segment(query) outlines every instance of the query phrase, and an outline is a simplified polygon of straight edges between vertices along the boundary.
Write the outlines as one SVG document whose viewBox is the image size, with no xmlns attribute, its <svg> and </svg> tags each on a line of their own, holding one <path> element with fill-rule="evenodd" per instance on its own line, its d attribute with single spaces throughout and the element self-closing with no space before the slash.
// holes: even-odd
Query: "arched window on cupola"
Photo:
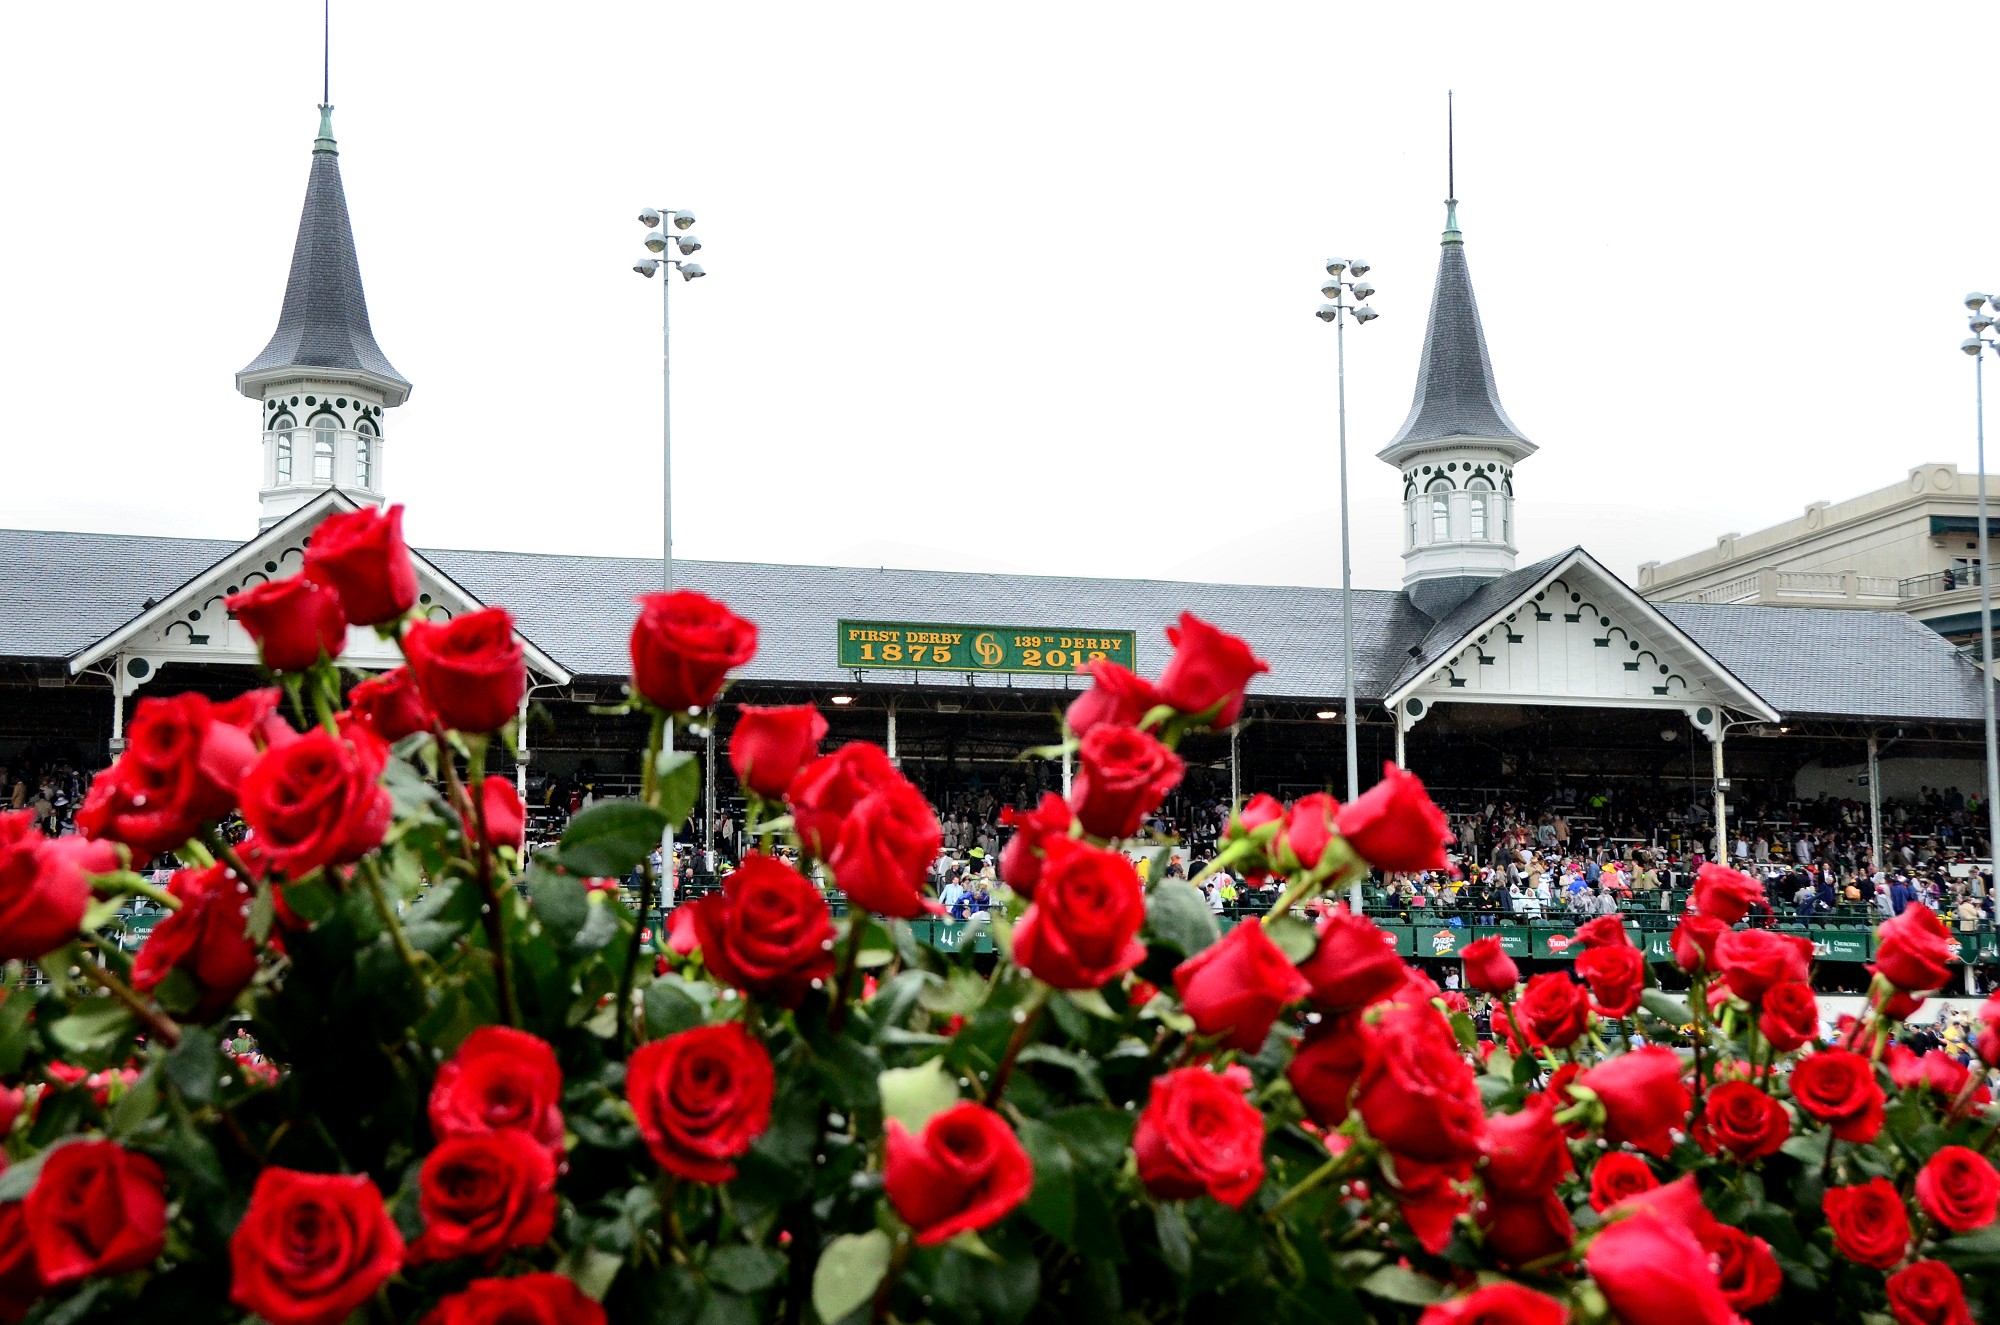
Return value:
<svg viewBox="0 0 2000 1325">
<path fill-rule="evenodd" d="M 1453 487 L 1448 480 L 1441 477 L 1432 481 L 1427 490 L 1430 495 L 1430 542 L 1435 543 L 1449 542 L 1451 538 L 1449 494 Z"/>
<path fill-rule="evenodd" d="M 1492 482 L 1483 477 L 1475 477 L 1468 482 L 1467 487 L 1470 493 L 1469 508 L 1470 538 L 1475 541 L 1488 541 L 1493 523 L 1490 519 L 1490 506 L 1493 490 Z"/>
<path fill-rule="evenodd" d="M 293 438 L 294 418 L 288 413 L 280 413 L 271 422 L 271 431 L 276 434 L 274 446 L 274 480 L 277 485 L 290 484 L 293 474 Z"/>
<path fill-rule="evenodd" d="M 334 480 L 334 466 L 337 420 L 331 416 L 323 415 L 313 420 L 312 480 L 316 483 L 331 484 Z"/>
<path fill-rule="evenodd" d="M 370 420 L 364 419 L 357 424 L 356 467 L 356 485 L 367 490 L 373 487 L 373 465 L 376 430 Z"/>
</svg>

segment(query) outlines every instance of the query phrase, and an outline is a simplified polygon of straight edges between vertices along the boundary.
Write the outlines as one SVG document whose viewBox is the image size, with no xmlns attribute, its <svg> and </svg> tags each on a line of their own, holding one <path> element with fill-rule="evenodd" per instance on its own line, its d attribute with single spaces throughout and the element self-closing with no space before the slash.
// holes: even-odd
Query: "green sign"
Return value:
<svg viewBox="0 0 2000 1325">
<path fill-rule="evenodd" d="M 850 669 L 867 669 L 1040 674 L 1065 674 L 1092 660 L 1110 660 L 1136 670 L 1136 644 L 1133 632 L 1086 627 L 998 626 L 841 620 L 837 623 L 839 667 Z"/>
</svg>

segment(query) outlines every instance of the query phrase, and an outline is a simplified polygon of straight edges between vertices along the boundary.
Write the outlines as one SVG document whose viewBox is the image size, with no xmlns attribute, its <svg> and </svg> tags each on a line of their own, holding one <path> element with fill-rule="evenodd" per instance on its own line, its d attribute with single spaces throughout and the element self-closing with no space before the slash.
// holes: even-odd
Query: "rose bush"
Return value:
<svg viewBox="0 0 2000 1325">
<path fill-rule="evenodd" d="M 1250 643 L 1188 616 L 1157 682 L 1100 661 L 1041 757 L 1074 756 L 1074 786 L 1008 818 L 1003 891 L 976 930 L 996 951 L 925 941 L 939 825 L 919 790 L 872 744 L 819 752 L 827 726 L 810 706 L 737 710 L 726 687 L 755 653 L 755 625 L 700 594 L 649 595 L 636 606 L 626 715 L 644 733 L 638 796 L 584 809 L 554 846 L 527 851 L 524 806 L 497 760 L 520 738 L 524 651 L 503 608 L 422 620 L 397 510 L 332 517 L 311 540 L 303 584 L 267 586 L 237 604 L 278 683 L 224 704 L 193 695 L 141 699 L 124 756 L 93 783 L 79 838 L 48 842 L 16 815 L 0 824 L 0 1321 L 497 1325 L 1243 1320 L 1612 1325 L 1795 1320 L 1953 1325 L 2000 1312 L 2000 1178 L 1989 1158 L 2000 1122 L 1979 1070 L 1895 1044 L 1896 1022 L 1951 975 L 1952 936 L 1917 907 L 1885 927 L 1865 1016 L 1827 1028 L 1800 940 L 1740 925 L 1762 894 L 1734 870 L 1705 870 L 1662 973 L 1611 916 L 1581 927 L 1575 967 L 1528 977 L 1491 936 L 1464 946 L 1467 984 L 1492 999 L 1497 1043 L 1341 898 L 1366 872 L 1438 868 L 1450 834 L 1418 778 L 1397 767 L 1348 805 L 1322 793 L 1235 806 L 1219 856 L 1276 887 L 1266 913 L 1223 931 L 1146 826 L 1182 776 L 1181 739 L 1232 722 L 1263 665 Z M 752 851 L 719 889 L 661 915 L 652 853 L 701 793 L 694 745 L 714 732 L 744 790 Z M 400 643 L 408 666 L 366 679 L 343 667 L 335 616 Z M 168 911 L 133 958 L 98 933 L 119 898 L 140 891 Z M 130 871 L 160 851 L 183 864 L 163 891 Z M 257 1054 L 222 1053 L 224 1034 L 253 1036 Z M 2000 1055 L 1999 1004 L 1979 1048 Z"/>
</svg>

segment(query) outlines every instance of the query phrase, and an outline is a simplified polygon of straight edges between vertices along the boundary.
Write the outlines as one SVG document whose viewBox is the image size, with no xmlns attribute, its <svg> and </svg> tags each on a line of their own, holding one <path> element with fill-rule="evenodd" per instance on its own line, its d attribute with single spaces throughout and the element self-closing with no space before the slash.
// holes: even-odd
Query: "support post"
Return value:
<svg viewBox="0 0 2000 1325">
<path fill-rule="evenodd" d="M 126 658 L 122 655 L 116 655 L 112 660 L 113 723 L 109 751 L 114 760 L 122 753 L 126 745 L 123 733 L 126 692 Z"/>
<path fill-rule="evenodd" d="M 1718 711 L 1715 733 L 1711 736 L 1712 749 L 1713 809 L 1715 824 L 1715 861 L 1726 866 L 1729 862 L 1725 790 L 1724 785 L 1726 778 L 1723 748 L 1723 718 Z"/>
<path fill-rule="evenodd" d="M 1240 785 L 1239 738 L 1241 722 L 1231 725 L 1230 732 L 1230 802 L 1232 809 L 1240 803 L 1241 796 Z"/>
<path fill-rule="evenodd" d="M 1877 734 L 1871 731 L 1867 743 L 1867 773 L 1869 789 L 1870 835 L 1870 850 L 1871 872 L 1879 872 L 1882 868 L 1882 840 L 1881 836 L 1879 744 Z"/>
<path fill-rule="evenodd" d="M 1066 744 L 1062 754 L 1062 793 L 1067 798 L 1071 790 L 1072 774 L 1072 753 Z"/>
<path fill-rule="evenodd" d="M 1399 714 L 1396 724 L 1395 749 L 1395 762 L 1399 768 L 1407 768 L 1406 755 L 1406 735 L 1403 723 Z"/>
<path fill-rule="evenodd" d="M 714 721 L 712 717 L 706 736 L 704 787 L 704 850 L 711 864 L 713 860 L 714 829 L 716 814 L 716 741 Z"/>
<path fill-rule="evenodd" d="M 900 766 L 898 751 L 897 703 L 892 697 L 887 704 L 886 729 L 886 754 L 892 764 Z"/>
<path fill-rule="evenodd" d="M 527 800 L 527 767 L 529 758 L 528 729 L 529 691 L 524 691 L 517 715 L 516 734 L 516 790 L 525 807 Z"/>
</svg>

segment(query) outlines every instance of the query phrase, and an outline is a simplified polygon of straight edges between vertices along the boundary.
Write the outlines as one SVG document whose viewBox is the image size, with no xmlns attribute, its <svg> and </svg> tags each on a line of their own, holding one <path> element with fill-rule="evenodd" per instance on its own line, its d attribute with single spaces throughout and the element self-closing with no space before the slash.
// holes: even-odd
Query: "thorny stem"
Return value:
<svg viewBox="0 0 2000 1325">
<path fill-rule="evenodd" d="M 650 857 L 643 857 L 640 862 L 641 880 L 638 912 L 628 947 L 626 964 L 620 978 L 617 1004 L 620 1048 L 624 1048 L 634 1023 L 643 1019 L 635 1016 L 632 1007 L 632 990 L 637 966 L 642 955 L 642 936 L 650 916 L 655 878 Z"/>
<path fill-rule="evenodd" d="M 1047 986 L 1038 985 L 1030 995 L 1028 1007 L 1016 1011 L 1016 1024 L 985 1097 L 985 1104 L 990 1108 L 997 1105 L 1007 1083 L 1019 1054 L 1033 1034 L 1045 1009 L 1049 993 Z"/>
<path fill-rule="evenodd" d="M 172 1020 L 112 972 L 86 957 L 77 964 L 85 977 L 106 990 L 135 1014 L 150 1033 L 171 1049 L 181 1040 L 181 1028 Z"/>
<path fill-rule="evenodd" d="M 1341 1154 L 1333 1156 L 1281 1196 L 1266 1213 L 1266 1219 L 1275 1221 L 1298 1199 L 1342 1174 L 1354 1156 L 1354 1150 L 1350 1150 Z"/>
<path fill-rule="evenodd" d="M 829 1031 L 837 1034 L 844 1025 L 851 991 L 858 965 L 862 932 L 866 917 L 866 912 L 849 909 L 849 940 L 842 961 L 827 1021 Z"/>
<path fill-rule="evenodd" d="M 405 931 L 388 897 L 378 865 L 373 858 L 364 858 L 361 864 L 361 871 L 366 878 L 370 893 L 378 913 L 391 937 L 400 957 L 420 984 L 424 983 L 424 974 L 419 957 L 410 945 Z"/>
<path fill-rule="evenodd" d="M 488 846 L 483 804 L 468 792 L 467 784 L 460 780 L 444 728 L 439 722 L 433 730 L 449 795 L 460 814 L 467 837 L 475 839 L 468 843 L 484 904 L 481 917 L 495 958 L 496 983 L 507 1024 L 518 1028 L 521 1020 L 513 989 L 506 940 L 503 900 L 498 894 L 494 880 L 492 854 Z M 484 767 L 484 742 L 472 745 L 467 777 L 477 780 Z"/>
<path fill-rule="evenodd" d="M 914 1244 L 908 1235 L 904 1234 L 896 1242 L 889 1265 L 873 1299 L 870 1316 L 871 1325 L 876 1325 L 888 1319 L 888 1309 L 891 1293 L 906 1265 Z"/>
<path fill-rule="evenodd" d="M 129 894 L 146 897 L 169 910 L 179 910 L 182 905 L 180 899 L 155 885 L 128 874 L 116 877 L 106 876 L 95 876 L 91 882 L 94 891 L 106 897 L 114 897 Z"/>
</svg>

